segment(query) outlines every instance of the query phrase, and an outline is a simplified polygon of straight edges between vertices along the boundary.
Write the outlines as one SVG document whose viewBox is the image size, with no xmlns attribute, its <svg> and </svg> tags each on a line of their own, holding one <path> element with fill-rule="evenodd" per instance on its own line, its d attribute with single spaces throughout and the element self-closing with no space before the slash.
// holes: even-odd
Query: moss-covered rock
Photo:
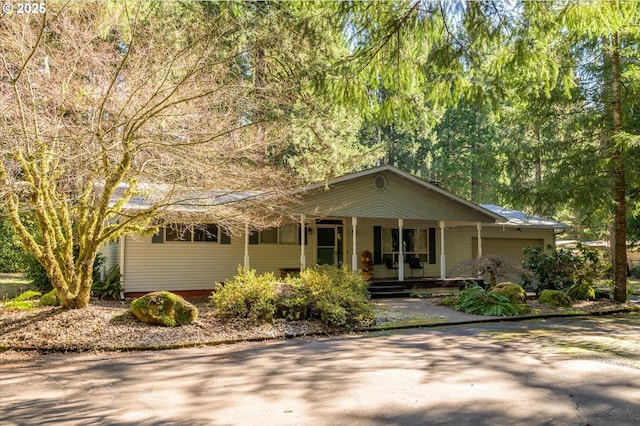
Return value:
<svg viewBox="0 0 640 426">
<path fill-rule="evenodd" d="M 569 297 L 563 292 L 559 290 L 545 290 L 539 295 L 538 302 L 549 306 L 556 307 L 567 307 L 571 306 L 571 301 Z"/>
<path fill-rule="evenodd" d="M 162 291 L 148 294 L 132 301 L 130 307 L 130 311 L 141 321 L 147 323 L 173 327 L 171 326 L 187 325 L 192 323 L 197 320 L 198 314 L 197 308 L 192 304 L 188 302 L 180 296 L 166 291 Z"/>
<path fill-rule="evenodd" d="M 507 297 L 512 303 L 517 304 L 521 304 L 526 303 L 526 293 L 522 287 L 519 284 L 511 282 L 503 282 L 498 284 L 494 287 L 490 289 L 491 292 Z"/>
<path fill-rule="evenodd" d="M 49 292 L 41 296 L 39 303 L 39 306 L 61 306 L 62 302 L 58 294 L 56 289 L 54 289 Z"/>
</svg>

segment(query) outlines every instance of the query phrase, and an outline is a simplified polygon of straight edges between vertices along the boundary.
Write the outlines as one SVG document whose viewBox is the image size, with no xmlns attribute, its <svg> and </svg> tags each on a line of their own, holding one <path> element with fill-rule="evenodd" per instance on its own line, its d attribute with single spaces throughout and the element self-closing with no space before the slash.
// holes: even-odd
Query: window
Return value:
<svg viewBox="0 0 640 426">
<path fill-rule="evenodd" d="M 272 228 L 265 230 L 261 231 L 260 236 L 260 242 L 263 243 L 270 244 L 274 244 L 278 243 L 278 228 Z"/>
<path fill-rule="evenodd" d="M 207 224 L 203 225 L 198 225 L 194 227 L 193 235 L 194 233 L 193 241 L 208 242 L 217 242 L 219 237 L 218 232 L 218 226 L 214 224 Z"/>
<path fill-rule="evenodd" d="M 225 234 L 220 232 L 220 228 L 214 224 L 200 224 L 196 225 L 178 224 L 172 224 L 164 226 L 164 241 L 162 241 L 162 233 L 163 229 L 161 228 L 159 233 L 152 237 L 152 243 L 173 242 L 209 242 L 229 244 L 229 237 Z"/>
<path fill-rule="evenodd" d="M 295 224 L 287 224 L 279 228 L 279 244 L 297 244 L 298 240 L 299 231 L 299 227 Z"/>
<path fill-rule="evenodd" d="M 297 244 L 299 240 L 300 226 L 294 223 L 292 224 L 287 224 L 277 228 L 273 228 L 261 231 L 260 234 L 260 244 Z"/>
<path fill-rule="evenodd" d="M 192 241 L 192 227 L 187 225 L 181 224 L 174 224 L 166 226 L 165 237 L 166 241 Z"/>
<path fill-rule="evenodd" d="M 416 257 L 422 262 L 429 262 L 429 229 L 403 229 L 403 247 L 404 261 L 407 262 L 411 257 Z M 382 250 L 382 259 L 384 264 L 388 261 L 395 262 L 399 262 L 399 247 L 400 241 L 398 228 L 381 228 Z"/>
</svg>

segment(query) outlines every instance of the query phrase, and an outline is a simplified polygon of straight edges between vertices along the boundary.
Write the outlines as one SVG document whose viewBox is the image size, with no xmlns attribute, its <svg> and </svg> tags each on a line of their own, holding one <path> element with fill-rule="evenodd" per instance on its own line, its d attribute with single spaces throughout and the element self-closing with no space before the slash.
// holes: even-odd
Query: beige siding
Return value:
<svg viewBox="0 0 640 426">
<path fill-rule="evenodd" d="M 346 182 L 337 183 L 328 190 L 321 189 L 304 197 L 304 202 L 310 212 L 318 209 L 329 216 L 383 218 L 398 218 L 422 220 L 441 220 L 471 222 L 493 222 L 493 218 L 485 213 L 462 204 L 454 199 L 411 181 L 403 179 L 394 174 L 385 174 L 387 185 L 382 191 L 374 186 L 374 176 L 366 176 Z"/>
<path fill-rule="evenodd" d="M 104 265 L 104 269 L 107 270 L 111 269 L 114 266 L 119 264 L 120 246 L 119 239 L 115 242 L 111 242 L 104 245 L 100 248 L 99 253 L 105 256 L 106 260 Z"/>
<path fill-rule="evenodd" d="M 229 245 L 213 243 L 179 242 L 151 243 L 151 237 L 126 237 L 125 273 L 124 280 L 126 292 L 139 292 L 161 290 L 207 290 L 213 288 L 214 283 L 233 277 L 244 260 L 244 236 L 233 237 Z M 250 266 L 260 273 L 272 272 L 279 276 L 281 268 L 299 268 L 301 249 L 299 244 L 259 244 L 249 246 Z M 477 255 L 477 231 L 475 227 L 463 227 L 447 227 L 445 232 L 446 269 Z M 553 229 L 523 229 L 521 233 L 512 228 L 483 227 L 482 238 L 490 244 L 499 239 L 507 239 L 510 243 L 538 240 L 544 241 L 545 246 L 553 243 Z M 356 252 L 358 261 L 357 269 L 361 269 L 360 254 L 365 250 L 374 251 L 373 230 L 374 226 L 398 228 L 398 219 L 382 219 L 358 218 Z M 436 228 L 436 264 L 425 264 L 425 277 L 440 277 L 440 230 L 434 221 L 404 220 L 404 228 Z M 351 269 L 353 248 L 351 218 L 344 218 L 344 264 Z M 316 264 L 316 226 L 311 219 L 309 226 L 312 230 L 305 248 L 307 266 Z M 385 265 L 375 265 L 374 278 L 396 278 L 398 271 L 387 269 Z M 118 244 L 114 243 L 102 249 L 109 253 L 109 259 L 118 259 Z M 412 272 L 405 263 L 405 277 L 410 279 Z M 421 272 L 416 272 L 416 276 L 422 276 Z"/>
<path fill-rule="evenodd" d="M 483 249 L 483 254 L 491 253 L 493 251 L 503 255 L 508 254 L 510 250 L 514 249 L 518 252 L 511 251 L 511 257 L 518 260 L 523 260 L 521 248 L 530 245 L 535 246 L 539 245 L 546 249 L 550 245 L 555 246 L 555 235 L 553 229 L 526 228 L 502 227 L 485 227 L 482 229 Z M 477 240 L 472 242 L 473 256 L 477 256 Z"/>
<path fill-rule="evenodd" d="M 141 292 L 163 290 L 202 290 L 213 289 L 214 284 L 233 277 L 236 273 L 238 266 L 244 264 L 244 236 L 231 238 L 231 244 L 223 244 L 199 242 L 179 242 L 151 243 L 151 237 L 137 237 L 129 236 L 126 241 L 126 249 L 124 278 L 125 292 Z M 300 246 L 296 244 L 291 245 L 279 244 L 261 244 L 259 245 L 249 245 L 250 266 L 259 273 L 272 272 L 279 276 L 281 268 L 297 268 L 300 264 Z M 308 257 L 311 252 L 308 245 L 306 248 Z"/>
</svg>

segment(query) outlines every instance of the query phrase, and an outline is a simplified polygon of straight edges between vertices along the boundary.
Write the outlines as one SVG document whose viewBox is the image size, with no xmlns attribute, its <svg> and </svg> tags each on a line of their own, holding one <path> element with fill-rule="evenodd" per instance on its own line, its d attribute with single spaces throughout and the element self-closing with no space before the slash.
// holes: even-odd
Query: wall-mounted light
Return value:
<svg viewBox="0 0 640 426">
<path fill-rule="evenodd" d="M 308 227 L 307 230 L 307 235 L 310 236 L 311 236 L 313 232 L 312 228 Z"/>
</svg>

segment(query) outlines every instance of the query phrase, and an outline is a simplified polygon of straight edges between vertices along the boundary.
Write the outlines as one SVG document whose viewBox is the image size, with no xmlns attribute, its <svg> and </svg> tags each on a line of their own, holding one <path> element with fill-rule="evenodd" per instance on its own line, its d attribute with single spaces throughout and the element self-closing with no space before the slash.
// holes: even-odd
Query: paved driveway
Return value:
<svg viewBox="0 0 640 426">
<path fill-rule="evenodd" d="M 4 425 L 167 425 L 345 425 L 404 425 L 427 424 L 483 425 L 640 425 L 640 314 L 591 319 L 580 318 L 453 326 L 327 338 L 300 339 L 170 351 L 119 354 L 49 355 L 29 366 L 0 371 L 0 423 Z M 600 336 L 615 339 L 599 349 Z M 572 347 L 562 336 L 579 336 Z"/>
</svg>

